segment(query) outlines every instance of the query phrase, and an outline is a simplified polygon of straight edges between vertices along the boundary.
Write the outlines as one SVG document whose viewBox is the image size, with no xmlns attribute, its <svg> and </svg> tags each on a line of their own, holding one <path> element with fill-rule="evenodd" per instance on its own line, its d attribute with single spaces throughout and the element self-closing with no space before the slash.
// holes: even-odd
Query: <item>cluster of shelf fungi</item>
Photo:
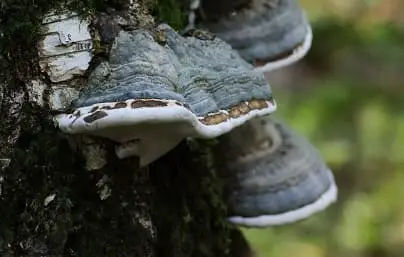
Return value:
<svg viewBox="0 0 404 257">
<path fill-rule="evenodd" d="M 310 49 L 313 34 L 304 12 L 295 0 L 252 0 L 248 8 L 238 9 L 227 14 L 207 13 L 204 0 L 190 2 L 189 25 L 182 31 L 176 31 L 167 24 L 161 24 L 153 29 L 138 28 L 131 30 L 121 30 L 115 38 L 107 58 L 91 71 L 85 86 L 77 93 L 65 86 L 51 93 L 53 108 L 66 110 L 53 118 L 61 131 L 70 134 L 83 134 L 105 138 L 116 142 L 116 155 L 122 159 L 137 155 L 141 167 L 147 166 L 177 146 L 182 140 L 190 138 L 218 140 L 211 150 L 222 161 L 218 171 L 225 182 L 224 200 L 228 209 L 228 222 L 248 227 L 264 227 L 280 225 L 304 219 L 324 209 L 337 199 L 337 189 L 332 173 L 314 146 L 304 138 L 296 134 L 282 121 L 276 119 L 271 115 L 276 109 L 276 102 L 264 73 L 290 65 L 303 58 Z M 92 56 L 91 51 L 93 47 L 90 32 L 76 26 L 86 27 L 76 15 L 50 16 L 43 20 L 47 32 L 40 51 L 41 67 L 49 76 L 52 82 L 60 83 L 86 71 Z M 198 19 L 202 12 L 204 19 Z M 69 108 L 61 108 L 68 104 Z"/>
</svg>

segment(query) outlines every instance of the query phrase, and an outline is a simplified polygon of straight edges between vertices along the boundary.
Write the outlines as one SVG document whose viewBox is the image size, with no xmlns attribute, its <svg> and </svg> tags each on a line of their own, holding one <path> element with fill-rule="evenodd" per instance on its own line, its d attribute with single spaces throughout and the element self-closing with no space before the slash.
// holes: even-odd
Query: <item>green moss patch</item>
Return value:
<svg viewBox="0 0 404 257">
<path fill-rule="evenodd" d="M 152 16 L 156 17 L 156 23 L 167 23 L 176 30 L 180 30 L 184 28 L 187 24 L 187 19 L 188 15 L 187 15 L 189 3 L 185 0 L 152 0 L 148 2 L 149 6 L 149 9 Z"/>
</svg>

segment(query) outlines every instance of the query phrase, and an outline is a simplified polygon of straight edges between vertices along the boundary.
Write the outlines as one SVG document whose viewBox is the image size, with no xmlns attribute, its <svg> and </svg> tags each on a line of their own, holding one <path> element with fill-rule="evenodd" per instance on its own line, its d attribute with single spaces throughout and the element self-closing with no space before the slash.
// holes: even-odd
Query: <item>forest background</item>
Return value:
<svg viewBox="0 0 404 257">
<path fill-rule="evenodd" d="M 337 257 L 386 257 L 403 256 L 404 248 L 404 205 L 403 201 L 404 189 L 404 74 L 403 70 L 404 54 L 404 0 L 300 0 L 301 5 L 305 8 L 313 26 L 314 38 L 312 49 L 302 61 L 295 65 L 267 75 L 279 105 L 276 115 L 287 121 L 293 128 L 309 138 L 320 150 L 335 174 L 339 188 L 339 201 L 325 211 L 299 223 L 262 230 L 244 230 L 245 235 L 257 251 L 258 256 Z"/>
</svg>

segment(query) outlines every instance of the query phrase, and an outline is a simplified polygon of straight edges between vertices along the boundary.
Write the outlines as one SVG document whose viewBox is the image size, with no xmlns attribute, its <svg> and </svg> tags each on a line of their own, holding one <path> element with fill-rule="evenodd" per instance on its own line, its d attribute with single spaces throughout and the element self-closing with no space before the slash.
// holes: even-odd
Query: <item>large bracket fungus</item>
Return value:
<svg viewBox="0 0 404 257">
<path fill-rule="evenodd" d="M 225 185 L 225 196 L 230 215 L 229 222 L 250 227 L 262 227 L 285 224 L 303 219 L 324 209 L 337 199 L 337 190 L 332 173 L 323 161 L 320 155 L 314 147 L 303 138 L 297 135 L 281 122 L 272 120 L 267 117 L 261 117 L 250 121 L 219 138 L 219 143 L 216 149 L 224 158 L 221 170 Z"/>
<path fill-rule="evenodd" d="M 205 28 L 214 33 L 220 38 L 230 44 L 233 48 L 237 50 L 243 58 L 257 66 L 256 70 L 266 72 L 290 65 L 304 57 L 311 47 L 312 37 L 312 31 L 304 12 L 299 6 L 296 0 L 252 0 L 244 8 L 235 10 L 229 13 L 225 13 L 219 16 L 213 8 L 214 2 L 210 0 L 201 1 L 201 10 L 205 18 L 197 26 Z"/>
<path fill-rule="evenodd" d="M 169 26 L 164 24 L 158 27 L 156 34 L 144 29 L 129 31 L 121 31 L 112 45 L 108 62 L 103 62 L 89 75 L 88 84 L 81 92 L 78 99 L 73 103 L 73 112 L 55 116 L 61 130 L 68 133 L 84 133 L 108 138 L 122 144 L 117 149 L 118 156 L 122 158 L 131 155 L 140 156 L 140 166 L 147 165 L 171 149 L 186 137 L 213 138 L 226 133 L 256 116 L 261 116 L 273 112 L 276 108 L 270 89 L 263 74 L 253 70 L 253 66 L 244 61 L 228 44 L 217 38 L 200 39 L 193 37 L 182 37 Z"/>
</svg>

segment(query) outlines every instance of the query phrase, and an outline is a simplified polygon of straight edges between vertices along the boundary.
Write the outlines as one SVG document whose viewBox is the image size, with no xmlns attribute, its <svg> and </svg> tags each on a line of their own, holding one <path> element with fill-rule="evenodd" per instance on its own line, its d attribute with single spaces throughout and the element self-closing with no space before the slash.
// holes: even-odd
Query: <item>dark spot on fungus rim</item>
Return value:
<svg viewBox="0 0 404 257">
<path fill-rule="evenodd" d="M 127 103 L 125 102 L 119 102 L 117 103 L 111 108 L 115 109 L 126 108 L 127 107 Z"/>
<path fill-rule="evenodd" d="M 175 101 L 175 104 L 181 106 L 185 107 L 184 106 L 184 104 L 180 102 Z"/>
<path fill-rule="evenodd" d="M 253 100 L 249 102 L 248 105 L 250 109 L 263 109 L 268 107 L 268 105 L 266 101 L 267 100 Z"/>
<path fill-rule="evenodd" d="M 95 112 L 94 113 L 83 118 L 84 121 L 88 123 L 91 123 L 97 120 L 105 117 L 109 115 L 106 112 L 102 111 L 97 111 Z"/>
<path fill-rule="evenodd" d="M 200 118 L 200 122 L 206 125 L 215 125 L 221 123 L 225 121 L 229 118 L 227 114 L 223 113 L 217 113 L 219 114 L 210 115 L 205 117 L 201 119 Z"/>
<path fill-rule="evenodd" d="M 242 115 L 247 114 L 250 110 L 247 104 L 246 103 L 242 103 L 236 106 L 232 107 L 228 110 L 230 117 L 235 118 L 236 118 Z"/>
<path fill-rule="evenodd" d="M 110 106 L 104 106 L 99 109 L 101 109 L 106 110 L 110 110 L 114 108 Z"/>
<path fill-rule="evenodd" d="M 99 106 L 95 106 L 88 112 L 91 113 L 92 113 L 99 109 Z"/>
<path fill-rule="evenodd" d="M 132 108 L 151 107 L 163 107 L 169 105 L 165 102 L 154 100 L 148 100 L 142 101 L 136 100 L 132 102 L 131 105 Z"/>
</svg>

